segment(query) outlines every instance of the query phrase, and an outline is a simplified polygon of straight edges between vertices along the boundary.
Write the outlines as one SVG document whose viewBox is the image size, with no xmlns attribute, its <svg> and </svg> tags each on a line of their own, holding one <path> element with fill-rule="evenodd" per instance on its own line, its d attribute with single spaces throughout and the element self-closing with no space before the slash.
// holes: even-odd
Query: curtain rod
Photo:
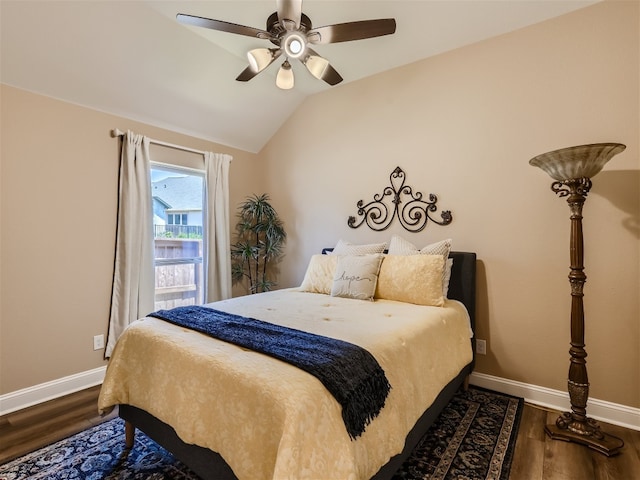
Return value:
<svg viewBox="0 0 640 480">
<path fill-rule="evenodd" d="M 169 143 L 149 138 L 150 143 L 175 149 L 186 151 L 193 153 L 204 155 L 207 152 L 200 150 Z M 124 135 L 124 132 L 116 128 L 111 130 L 111 136 L 114 138 Z"/>
</svg>

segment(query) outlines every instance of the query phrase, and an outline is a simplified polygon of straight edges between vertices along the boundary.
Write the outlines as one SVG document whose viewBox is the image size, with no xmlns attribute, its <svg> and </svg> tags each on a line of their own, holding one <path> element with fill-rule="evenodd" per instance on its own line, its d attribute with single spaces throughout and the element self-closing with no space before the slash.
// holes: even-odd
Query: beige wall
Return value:
<svg viewBox="0 0 640 480">
<path fill-rule="evenodd" d="M 233 210 L 243 197 L 258 190 L 263 180 L 262 165 L 253 154 L 146 125 L 2 85 L 1 94 L 1 218 L 0 381 L 0 395 L 103 366 L 103 351 L 93 351 L 92 336 L 107 333 L 113 266 L 118 186 L 118 141 L 109 135 L 112 128 L 129 129 L 156 139 L 197 149 L 228 153 L 234 157 L 230 170 L 230 203 Z"/>
<path fill-rule="evenodd" d="M 568 364 L 570 291 L 567 279 L 569 260 L 569 210 L 565 201 L 551 193 L 549 176 L 528 164 L 531 157 L 550 150 L 580 144 L 612 141 L 627 144 L 627 150 L 613 159 L 595 179 L 584 210 L 586 284 L 585 288 L 586 334 L 591 397 L 640 408 L 639 303 L 640 282 L 639 19 L 638 2 L 605 2 L 572 14 L 360 81 L 340 86 L 306 100 L 260 154 L 267 165 L 269 191 L 286 224 L 289 236 L 281 286 L 299 285 L 310 255 L 342 238 L 356 242 L 383 241 L 398 233 L 419 246 L 451 236 L 456 250 L 476 251 L 479 258 L 478 337 L 487 340 L 488 354 L 478 358 L 477 371 L 565 392 Z M 439 195 L 439 208 L 452 210 L 454 222 L 445 228 L 431 223 L 422 233 L 407 233 L 396 224 L 379 234 L 364 227 L 354 230 L 347 226 L 347 216 L 357 214 L 356 201 L 368 201 L 388 184 L 390 172 L 398 165 L 406 171 L 408 184 L 418 191 Z"/>
<path fill-rule="evenodd" d="M 394 232 L 420 245 L 452 236 L 455 248 L 479 253 L 478 337 L 488 340 L 488 356 L 478 358 L 478 371 L 563 391 L 568 365 L 569 318 L 568 255 L 569 213 L 566 202 L 550 192 L 550 177 L 527 163 L 532 156 L 557 148 L 591 142 L 618 141 L 628 145 L 595 179 L 585 207 L 586 338 L 592 397 L 640 408 L 639 305 L 640 278 L 639 29 L 638 2 L 606 2 L 554 20 L 316 95 L 301 107 L 258 156 L 8 87 L 1 88 L 0 395 L 103 365 L 102 352 L 92 351 L 92 335 L 107 332 L 117 196 L 117 141 L 109 136 L 110 128 L 130 129 L 164 141 L 231 154 L 231 210 L 248 194 L 267 191 L 285 221 L 289 237 L 279 285 L 299 285 L 310 255 L 342 238 L 357 242 L 388 240 Z M 385 232 L 347 228 L 347 216 L 356 214 L 356 201 L 369 199 L 388 184 L 389 174 L 398 164 L 407 172 L 407 183 L 424 194 L 437 193 L 440 208 L 452 210 L 454 221 L 447 228 L 431 224 L 420 234 L 405 233 L 396 223 Z"/>
</svg>

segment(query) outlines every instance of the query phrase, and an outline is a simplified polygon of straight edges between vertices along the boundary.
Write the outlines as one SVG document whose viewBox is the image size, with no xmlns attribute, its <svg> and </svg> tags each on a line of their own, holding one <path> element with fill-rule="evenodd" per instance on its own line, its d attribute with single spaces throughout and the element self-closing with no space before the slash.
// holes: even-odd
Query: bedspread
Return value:
<svg viewBox="0 0 640 480">
<path fill-rule="evenodd" d="M 472 359 L 468 315 L 460 302 L 447 301 L 445 307 L 428 307 L 383 300 L 367 302 L 287 289 L 217 302 L 210 305 L 217 309 L 351 342 L 368 350 L 383 368 L 392 387 L 385 406 L 359 439 L 351 440 L 343 423 L 339 404 L 316 378 L 288 364 L 266 356 L 151 317 L 134 322 L 121 337 L 109 363 L 99 400 L 100 411 L 107 411 L 116 404 L 123 403 L 141 408 L 173 427 L 183 441 L 218 451 L 240 479 L 367 479 L 403 448 L 406 435 L 440 391 Z"/>
<path fill-rule="evenodd" d="M 279 325 L 202 306 L 190 305 L 167 310 L 159 310 L 149 315 L 208 335 L 214 338 L 276 358 L 305 371 L 317 378 L 341 405 L 343 419 L 348 432 L 352 438 L 357 438 L 383 407 L 390 388 L 384 372 L 375 359 L 368 351 L 356 345 L 341 340 L 286 327 Z"/>
</svg>

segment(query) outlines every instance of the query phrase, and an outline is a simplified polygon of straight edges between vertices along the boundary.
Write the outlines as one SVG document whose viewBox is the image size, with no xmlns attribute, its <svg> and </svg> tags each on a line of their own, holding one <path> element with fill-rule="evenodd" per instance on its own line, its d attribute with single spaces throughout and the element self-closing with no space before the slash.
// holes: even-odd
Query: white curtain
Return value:
<svg viewBox="0 0 640 480">
<path fill-rule="evenodd" d="M 206 227 L 204 257 L 204 261 L 206 276 L 206 295 L 205 302 L 211 302 L 226 299 L 232 296 L 230 245 L 229 191 L 228 182 L 229 165 L 232 159 L 231 155 L 205 152 L 205 193 Z"/>
<path fill-rule="evenodd" d="M 128 131 L 123 137 L 120 165 L 119 198 L 115 260 L 111 307 L 108 336 L 105 357 L 109 358 L 118 339 L 126 327 L 132 322 L 154 311 L 154 289 L 155 275 L 154 268 L 152 202 L 150 184 L 150 171 L 149 138 Z"/>
</svg>

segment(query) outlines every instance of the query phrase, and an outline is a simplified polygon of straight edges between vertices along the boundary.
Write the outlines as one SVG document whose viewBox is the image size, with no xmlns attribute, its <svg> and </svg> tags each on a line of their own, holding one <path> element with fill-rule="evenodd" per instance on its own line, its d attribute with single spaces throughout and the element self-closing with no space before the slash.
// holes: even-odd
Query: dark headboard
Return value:
<svg viewBox="0 0 640 480">
<path fill-rule="evenodd" d="M 452 251 L 449 256 L 453 261 L 452 269 L 448 293 L 448 297 L 462 302 L 466 307 L 470 315 L 472 328 L 475 330 L 476 287 L 476 254 L 471 252 L 460 252 Z"/>
<path fill-rule="evenodd" d="M 472 327 L 475 331 L 476 284 L 476 254 L 471 252 L 463 252 L 451 251 L 449 257 L 453 259 L 453 263 L 448 293 L 448 298 L 460 301 L 465 305 L 469 313 Z M 334 248 L 323 248 L 322 253 L 325 254 L 332 251 Z"/>
</svg>

